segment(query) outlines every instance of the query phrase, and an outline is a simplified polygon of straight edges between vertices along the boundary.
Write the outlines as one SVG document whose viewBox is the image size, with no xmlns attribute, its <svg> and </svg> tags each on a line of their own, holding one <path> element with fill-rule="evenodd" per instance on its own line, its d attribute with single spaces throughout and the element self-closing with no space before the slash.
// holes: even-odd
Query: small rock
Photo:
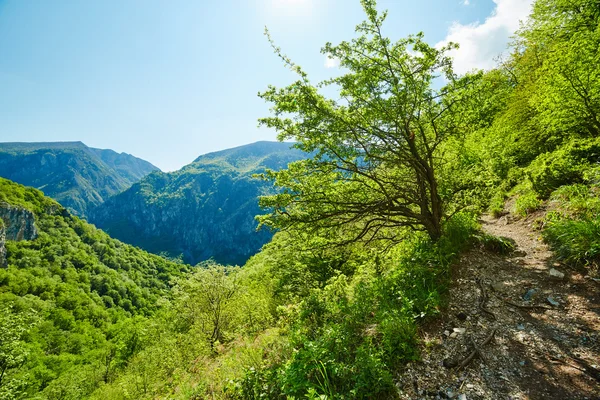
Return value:
<svg viewBox="0 0 600 400">
<path fill-rule="evenodd" d="M 504 289 L 505 285 L 503 282 L 494 282 L 490 284 L 492 288 L 495 292 L 500 292 Z"/>
<path fill-rule="evenodd" d="M 463 312 L 459 312 L 456 316 L 460 321 L 465 321 L 468 317 L 468 315 L 467 314 Z"/>
<path fill-rule="evenodd" d="M 523 331 L 521 330 L 525 330 L 525 326 L 522 324 L 518 324 L 517 327 L 517 329 Z"/>
<path fill-rule="evenodd" d="M 454 332 L 450 334 L 450 338 L 456 338 L 458 335 L 458 333 Z"/>
<path fill-rule="evenodd" d="M 458 400 L 467 400 L 467 398 L 465 394 L 461 394 L 458 396 Z"/>
<path fill-rule="evenodd" d="M 458 364 L 456 361 L 448 358 L 447 358 L 442 361 L 442 365 L 446 368 L 453 368 L 457 366 Z"/>
<path fill-rule="evenodd" d="M 528 301 L 530 301 L 535 293 L 536 293 L 537 289 L 531 288 L 533 289 L 529 289 L 523 296 L 523 300 Z"/>
<path fill-rule="evenodd" d="M 446 330 L 442 333 L 446 336 L 449 336 L 450 334 L 451 333 L 447 330 Z"/>
<path fill-rule="evenodd" d="M 552 306 L 556 306 L 555 307 L 560 305 L 561 304 L 552 297 L 553 296 L 548 296 L 547 300 L 549 304 L 550 303 Z"/>
<path fill-rule="evenodd" d="M 521 366 L 525 366 L 525 361 L 520 361 L 519 364 Z"/>
<path fill-rule="evenodd" d="M 454 333 L 460 334 L 464 334 L 466 332 L 466 328 L 455 328 L 453 329 Z"/>
<path fill-rule="evenodd" d="M 565 275 L 565 274 L 553 268 L 552 267 L 549 271 L 549 275 L 553 277 L 560 278 L 558 279 L 563 279 Z"/>
</svg>

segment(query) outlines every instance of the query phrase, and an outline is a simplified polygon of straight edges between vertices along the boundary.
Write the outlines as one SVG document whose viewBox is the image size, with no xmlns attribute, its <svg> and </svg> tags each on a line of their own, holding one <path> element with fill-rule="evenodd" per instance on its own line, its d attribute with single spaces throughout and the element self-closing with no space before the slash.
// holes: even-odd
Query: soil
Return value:
<svg viewBox="0 0 600 400">
<path fill-rule="evenodd" d="M 540 215 L 533 215 L 525 219 L 515 219 L 508 214 L 498 219 L 486 216 L 482 221 L 483 230 L 492 235 L 511 239 L 516 246 L 516 250 L 506 255 L 476 247 L 462 255 L 454 269 L 447 307 L 439 318 L 422 328 L 421 335 L 423 345 L 422 359 L 409 365 L 398 378 L 398 389 L 404 399 L 540 399 L 600 399 L 600 281 L 587 275 L 586 269 L 561 264 L 554 259 L 552 253 L 542 241 L 539 231 L 535 228 Z M 474 350 L 473 342 L 479 351 L 470 363 L 462 368 L 446 368 L 462 361 Z M 482 296 L 489 296 L 483 307 L 479 306 Z M 488 344 L 481 345 L 493 332 L 494 336 Z M 551 274 L 551 270 L 558 271 L 558 277 Z"/>
</svg>

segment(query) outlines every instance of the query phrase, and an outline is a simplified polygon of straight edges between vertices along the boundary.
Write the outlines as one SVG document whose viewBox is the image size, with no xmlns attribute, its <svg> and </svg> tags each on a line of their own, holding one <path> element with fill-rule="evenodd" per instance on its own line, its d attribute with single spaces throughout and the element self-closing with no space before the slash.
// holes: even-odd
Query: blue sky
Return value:
<svg viewBox="0 0 600 400">
<path fill-rule="evenodd" d="M 268 105 L 256 96 L 270 84 L 282 86 L 295 78 L 273 53 L 263 33 L 265 24 L 279 46 L 316 81 L 336 73 L 336 67 L 327 66 L 320 49 L 328 40 L 333 43 L 353 38 L 355 25 L 364 19 L 359 0 L 109 0 L 88 1 L 67 0 L 0 0 L 0 141 L 82 141 L 92 147 L 107 148 L 144 158 L 166 171 L 177 169 L 204 153 L 262 140 L 275 140 L 275 132 L 257 128 L 257 118 L 268 115 Z M 462 44 L 456 55 L 456 67 L 462 72 L 475 68 L 490 68 L 493 64 L 493 58 L 505 49 L 508 38 L 529 11 L 531 0 L 379 0 L 377 8 L 390 10 L 384 33 L 394 40 L 422 30 L 431 44 L 452 40 Z"/>
</svg>

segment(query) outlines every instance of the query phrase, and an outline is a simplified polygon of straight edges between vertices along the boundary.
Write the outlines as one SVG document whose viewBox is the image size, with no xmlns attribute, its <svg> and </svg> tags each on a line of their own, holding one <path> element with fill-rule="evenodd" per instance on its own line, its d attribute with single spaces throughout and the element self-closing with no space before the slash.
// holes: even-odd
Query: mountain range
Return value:
<svg viewBox="0 0 600 400">
<path fill-rule="evenodd" d="M 146 161 L 125 153 L 120 153 L 110 150 L 91 148 L 80 142 L 17 143 L 0 143 L 0 176 L 27 186 L 36 188 L 58 201 L 72 213 L 81 217 L 86 217 L 90 209 L 102 203 L 110 197 L 126 189 L 149 173 L 159 169 Z"/>
<path fill-rule="evenodd" d="M 80 142 L 32 143 L 0 143 L 0 176 L 27 186 L 33 186 L 56 200 L 72 213 L 86 219 L 116 238 L 154 253 L 194 264 L 211 258 L 223 264 L 242 264 L 272 238 L 272 233 L 266 230 L 256 231 L 257 223 L 254 217 L 262 212 L 258 205 L 258 196 L 272 192 L 272 185 L 252 176 L 267 169 L 277 170 L 286 167 L 288 163 L 305 158 L 306 154 L 286 143 L 264 141 L 202 155 L 178 171 L 165 173 L 148 162 L 124 153 L 91 148 Z"/>
</svg>

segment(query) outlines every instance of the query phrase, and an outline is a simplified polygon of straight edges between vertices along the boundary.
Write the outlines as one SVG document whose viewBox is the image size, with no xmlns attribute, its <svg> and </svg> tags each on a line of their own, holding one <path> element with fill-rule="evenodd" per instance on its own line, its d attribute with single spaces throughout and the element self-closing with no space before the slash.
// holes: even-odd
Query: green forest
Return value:
<svg viewBox="0 0 600 400">
<path fill-rule="evenodd" d="M 530 18 L 514 36 L 510 55 L 499 61 L 495 69 L 460 75 L 454 73 L 449 53 L 455 45 L 438 48 L 429 45 L 423 32 L 398 40 L 382 35 L 386 13 L 377 11 L 375 0 L 361 0 L 366 20 L 356 28 L 356 36 L 338 44 L 327 43 L 321 51 L 340 60 L 343 75 L 316 83 L 265 33 L 283 67 L 292 70 L 298 78 L 285 87 L 270 86 L 258 95 L 271 105 L 271 113 L 258 123 L 277 132 L 281 141 L 293 140 L 296 148 L 312 155 L 278 171 L 270 170 L 256 175 L 278 190 L 259 199 L 264 214 L 256 216 L 262 228 L 276 232 L 272 240 L 242 266 L 223 266 L 209 260 L 193 267 L 149 253 L 118 241 L 73 215 L 38 191 L 0 178 L 0 202 L 34 211 L 39 235 L 35 240 L 7 241 L 7 267 L 0 270 L 0 399 L 326 399 L 399 398 L 396 376 L 408 363 L 419 359 L 426 347 L 418 331 L 445 313 L 453 265 L 462 252 L 479 245 L 501 253 L 511 244 L 481 231 L 478 220 L 484 214 L 523 217 L 545 210 L 534 226 L 560 260 L 597 278 L 600 262 L 600 2 L 596 0 L 536 0 Z M 322 93 L 336 90 L 335 100 Z"/>
</svg>

